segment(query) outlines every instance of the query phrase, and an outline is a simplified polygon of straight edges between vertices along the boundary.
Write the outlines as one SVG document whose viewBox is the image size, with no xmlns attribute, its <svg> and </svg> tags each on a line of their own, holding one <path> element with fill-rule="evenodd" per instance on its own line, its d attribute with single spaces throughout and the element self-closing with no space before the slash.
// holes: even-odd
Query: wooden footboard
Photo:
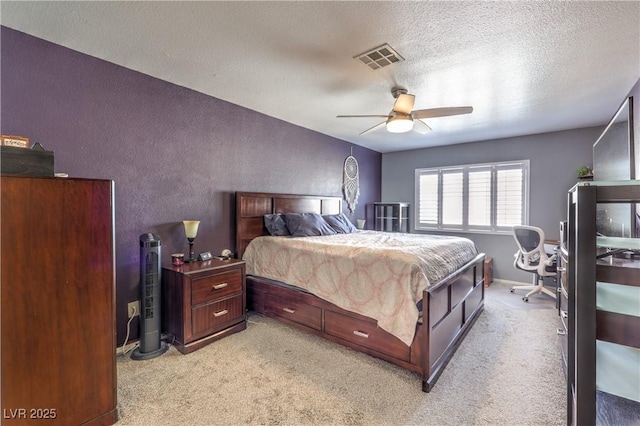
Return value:
<svg viewBox="0 0 640 426">
<path fill-rule="evenodd" d="M 427 301 L 427 308 L 423 308 L 423 332 L 428 342 L 427 346 L 428 350 L 424 360 L 424 370 L 422 376 L 422 388 L 424 392 L 429 392 L 464 338 L 484 308 L 484 254 L 479 254 L 476 258 L 454 273 L 437 284 L 432 286 L 424 292 L 423 301 Z"/>
<path fill-rule="evenodd" d="M 422 378 L 422 391 L 429 392 L 459 345 L 483 309 L 484 297 L 484 254 L 480 254 L 462 268 L 424 292 L 422 321 L 416 325 L 416 333 L 411 347 L 406 345 L 396 337 L 378 327 L 375 320 L 340 308 L 303 290 L 260 277 L 247 276 L 247 293 L 249 309 L 300 329 L 389 362 L 420 374 Z"/>
</svg>

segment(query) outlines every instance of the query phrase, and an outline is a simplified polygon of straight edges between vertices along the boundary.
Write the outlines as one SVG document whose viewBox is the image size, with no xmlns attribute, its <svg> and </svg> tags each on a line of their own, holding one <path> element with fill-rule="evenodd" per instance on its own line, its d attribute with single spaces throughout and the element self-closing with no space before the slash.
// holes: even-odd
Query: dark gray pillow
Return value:
<svg viewBox="0 0 640 426">
<path fill-rule="evenodd" d="M 279 214 L 264 214 L 264 220 L 265 226 L 270 234 L 270 235 L 275 236 L 289 236 L 290 234 L 285 222 L 284 218 Z"/>
<path fill-rule="evenodd" d="M 292 236 L 297 237 L 331 235 L 336 234 L 336 231 L 330 226 L 325 221 L 320 214 L 312 213 L 296 213 L 294 214 L 284 214 L 284 219 L 288 229 Z"/>
<path fill-rule="evenodd" d="M 344 234 L 358 232 L 357 228 L 354 226 L 344 213 L 332 215 L 324 215 L 323 217 L 326 222 L 338 233 Z"/>
</svg>

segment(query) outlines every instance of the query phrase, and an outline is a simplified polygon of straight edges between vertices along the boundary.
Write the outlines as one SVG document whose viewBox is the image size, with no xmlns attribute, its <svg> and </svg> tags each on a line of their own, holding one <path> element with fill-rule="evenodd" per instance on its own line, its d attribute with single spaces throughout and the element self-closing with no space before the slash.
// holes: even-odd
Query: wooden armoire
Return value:
<svg viewBox="0 0 640 426">
<path fill-rule="evenodd" d="M 109 180 L 4 176 L 0 177 L 1 259 L 1 384 L 2 424 L 7 426 L 33 424 L 60 425 L 111 425 L 117 421 L 116 374 L 114 236 L 114 184 Z"/>
</svg>

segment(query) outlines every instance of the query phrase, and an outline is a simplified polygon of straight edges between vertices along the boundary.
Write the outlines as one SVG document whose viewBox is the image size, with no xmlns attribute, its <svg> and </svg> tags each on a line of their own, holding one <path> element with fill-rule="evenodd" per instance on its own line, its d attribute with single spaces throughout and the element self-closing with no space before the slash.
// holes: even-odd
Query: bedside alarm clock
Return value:
<svg viewBox="0 0 640 426">
<path fill-rule="evenodd" d="M 212 259 L 213 257 L 211 253 L 207 251 L 199 254 L 198 259 L 200 261 L 204 261 Z"/>
</svg>

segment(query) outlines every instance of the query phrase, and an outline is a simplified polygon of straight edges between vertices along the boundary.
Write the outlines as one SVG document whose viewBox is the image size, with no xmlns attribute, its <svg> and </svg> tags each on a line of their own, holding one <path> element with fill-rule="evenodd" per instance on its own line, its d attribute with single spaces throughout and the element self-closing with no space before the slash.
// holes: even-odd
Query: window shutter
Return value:
<svg viewBox="0 0 640 426">
<path fill-rule="evenodd" d="M 492 170 L 489 168 L 474 168 L 469 171 L 468 176 L 468 225 L 473 226 L 491 227 L 492 187 Z"/>
<path fill-rule="evenodd" d="M 524 174 L 522 168 L 498 168 L 496 172 L 497 176 L 496 199 L 496 227 L 511 227 L 515 225 L 522 225 L 524 218 L 523 211 L 524 213 Z"/>
<path fill-rule="evenodd" d="M 420 224 L 431 225 L 438 225 L 438 172 L 430 173 L 426 172 L 419 175 L 419 186 L 418 190 L 419 194 L 419 200 L 418 204 L 419 212 L 418 216 Z"/>
<path fill-rule="evenodd" d="M 453 225 L 461 226 L 463 217 L 463 174 L 461 170 L 453 171 L 446 170 L 442 174 L 442 226 Z"/>
<path fill-rule="evenodd" d="M 507 162 L 487 163 L 424 169 L 415 169 L 415 230 L 439 230 L 508 233 L 514 225 L 528 224 L 529 177 L 529 160 Z"/>
</svg>

